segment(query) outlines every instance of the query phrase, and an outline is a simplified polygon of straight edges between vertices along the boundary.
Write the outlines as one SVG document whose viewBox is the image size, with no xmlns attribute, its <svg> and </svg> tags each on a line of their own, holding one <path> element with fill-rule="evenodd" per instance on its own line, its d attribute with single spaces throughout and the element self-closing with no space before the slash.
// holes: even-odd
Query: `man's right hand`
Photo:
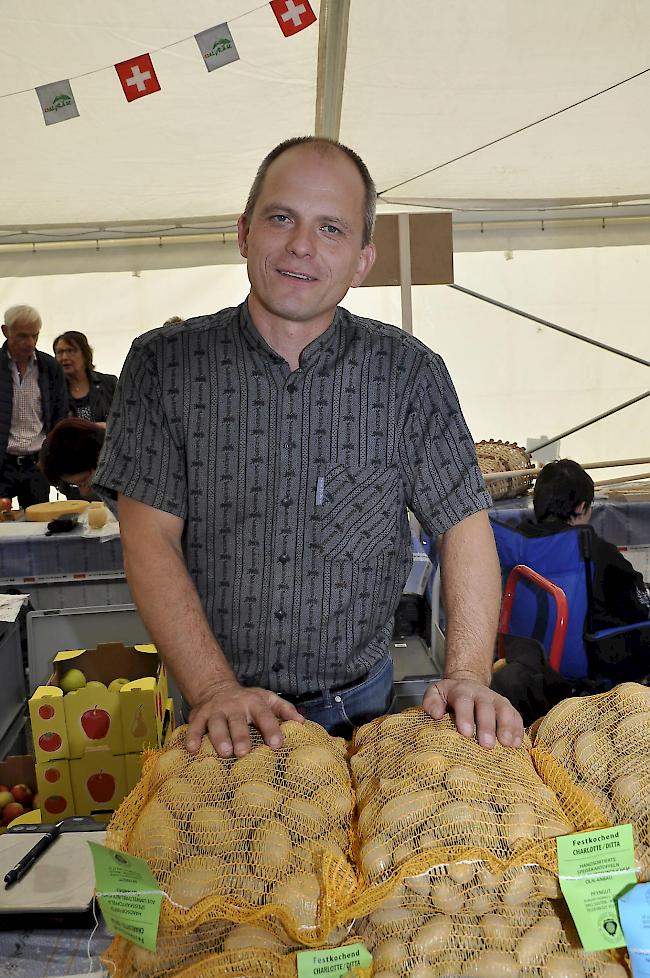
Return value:
<svg viewBox="0 0 650 978">
<path fill-rule="evenodd" d="M 283 740 L 279 722 L 289 720 L 304 722 L 304 718 L 293 705 L 274 692 L 255 687 L 244 687 L 235 682 L 228 681 L 218 685 L 212 685 L 206 692 L 205 696 L 192 707 L 186 734 L 186 748 L 191 753 L 198 751 L 203 735 L 207 733 L 216 751 L 221 757 L 244 756 L 253 748 L 248 725 L 254 725 L 261 733 L 265 743 L 272 748 L 281 748 Z"/>
</svg>

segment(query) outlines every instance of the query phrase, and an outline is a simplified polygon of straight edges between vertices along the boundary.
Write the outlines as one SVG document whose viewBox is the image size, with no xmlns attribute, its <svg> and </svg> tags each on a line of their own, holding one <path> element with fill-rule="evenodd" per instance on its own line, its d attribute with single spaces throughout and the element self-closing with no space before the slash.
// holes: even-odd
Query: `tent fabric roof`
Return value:
<svg viewBox="0 0 650 978">
<path fill-rule="evenodd" d="M 25 0 L 4 13 L 0 45 L 0 129 L 3 135 L 3 201 L 0 216 L 0 242 L 47 239 L 50 226 L 140 225 L 164 221 L 229 223 L 240 210 L 259 162 L 272 145 L 289 136 L 313 132 L 319 63 L 319 23 L 285 40 L 268 4 L 247 0 L 199 0 L 183 6 L 172 0 L 112 0 L 102 5 L 73 0 L 46 11 L 40 0 Z M 390 209 L 433 206 L 457 211 L 528 211 L 590 203 L 639 203 L 650 200 L 650 129 L 646 122 L 650 94 L 650 6 L 643 0 L 622 0 L 614 9 L 608 0 L 551 0 L 541 5 L 512 0 L 462 0 L 452 5 L 441 0 L 351 0 L 339 138 L 363 156 Z M 150 51 L 162 91 L 129 103 L 124 98 L 113 64 Z M 228 21 L 241 60 L 208 74 L 192 34 Z M 80 117 L 45 127 L 34 87 L 70 77 Z M 321 25 L 326 1 L 311 0 Z M 330 9 L 345 0 L 327 0 Z"/>
</svg>

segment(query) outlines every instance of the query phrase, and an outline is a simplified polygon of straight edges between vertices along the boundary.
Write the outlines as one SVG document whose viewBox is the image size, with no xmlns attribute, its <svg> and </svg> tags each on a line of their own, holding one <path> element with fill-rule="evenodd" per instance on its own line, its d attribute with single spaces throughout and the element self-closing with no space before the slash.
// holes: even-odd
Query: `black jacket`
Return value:
<svg viewBox="0 0 650 978">
<path fill-rule="evenodd" d="M 89 405 L 92 415 L 92 420 L 96 422 L 106 422 L 110 409 L 117 382 L 117 376 L 102 373 L 92 370 L 90 374 Z M 71 413 L 75 414 L 73 398 L 70 398 Z"/>
<path fill-rule="evenodd" d="M 61 367 L 52 356 L 36 350 L 36 356 L 39 373 L 39 385 L 41 393 L 44 429 L 47 434 L 58 421 L 68 416 L 69 411 L 67 385 Z M 10 432 L 13 402 L 13 383 L 9 360 L 7 344 L 6 341 L 0 350 L 0 467 L 3 465 Z"/>
</svg>

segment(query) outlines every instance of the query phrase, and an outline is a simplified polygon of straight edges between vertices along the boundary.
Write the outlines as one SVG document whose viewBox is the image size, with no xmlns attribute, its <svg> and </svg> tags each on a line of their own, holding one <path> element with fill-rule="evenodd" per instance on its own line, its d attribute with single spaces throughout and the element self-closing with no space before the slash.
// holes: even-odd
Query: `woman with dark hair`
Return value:
<svg viewBox="0 0 650 978">
<path fill-rule="evenodd" d="M 117 381 L 117 376 L 101 373 L 95 370 L 93 360 L 93 352 L 86 336 L 82 332 L 71 330 L 63 333 L 54 340 L 53 347 L 56 359 L 62 368 L 67 382 L 71 412 L 76 417 L 97 423 L 105 427 Z"/>
<path fill-rule="evenodd" d="M 104 426 L 79 418 L 67 418 L 58 422 L 46 438 L 40 453 L 39 467 L 49 482 L 69 499 L 100 499 L 92 492 L 92 483 L 104 437 Z"/>
</svg>

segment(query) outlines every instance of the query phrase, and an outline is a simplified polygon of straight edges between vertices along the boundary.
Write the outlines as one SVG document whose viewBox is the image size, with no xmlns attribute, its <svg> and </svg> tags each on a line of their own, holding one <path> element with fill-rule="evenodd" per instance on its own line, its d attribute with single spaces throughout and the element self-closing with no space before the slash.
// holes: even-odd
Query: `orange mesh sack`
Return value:
<svg viewBox="0 0 650 978">
<path fill-rule="evenodd" d="M 606 693 L 563 700 L 548 713 L 536 730 L 532 758 L 542 778 L 557 795 L 579 831 L 629 822 L 633 825 L 637 863 L 640 881 L 650 881 L 650 688 L 634 683 L 624 683 Z"/>
<path fill-rule="evenodd" d="M 607 952 L 588 953 L 583 950 L 569 917 L 563 914 L 563 905 L 549 900 L 531 901 L 515 907 L 495 899 L 493 911 L 480 915 L 459 911 L 436 912 L 427 899 L 409 888 L 405 880 L 370 914 L 357 922 L 358 931 L 373 956 L 374 978 L 448 978 L 458 976 L 465 978 L 626 978 L 628 972 L 619 959 Z"/>
<path fill-rule="evenodd" d="M 374 721 L 360 728 L 354 737 L 351 761 L 358 809 L 358 862 L 365 882 L 374 888 L 365 899 L 379 898 L 405 877 L 418 876 L 437 866 L 480 861 L 485 878 L 512 868 L 521 881 L 509 883 L 521 897 L 556 895 L 554 837 L 575 831 L 572 823 L 566 819 L 553 792 L 541 781 L 524 746 L 517 750 L 499 745 L 490 750 L 459 734 L 448 716 L 436 722 L 420 708 Z M 467 899 L 480 900 L 482 876 L 456 865 L 441 879 L 422 880 L 421 885 L 437 891 L 436 908 L 461 912 Z M 535 864 L 534 880 L 529 864 Z"/>
<path fill-rule="evenodd" d="M 198 754 L 190 755 L 184 747 L 185 727 L 178 728 L 162 751 L 150 753 L 144 763 L 142 779 L 120 807 L 108 827 L 106 844 L 146 860 L 165 895 L 162 916 L 173 932 L 195 934 L 200 926 L 212 921 L 248 924 L 273 921 L 283 928 L 290 943 L 317 946 L 346 939 L 347 929 L 336 926 L 356 891 L 356 874 L 350 862 L 353 797 L 343 740 L 329 736 L 321 727 L 308 721 L 283 723 L 284 745 L 279 751 L 264 746 L 258 731 L 250 730 L 255 746 L 249 755 L 239 759 L 220 759 L 205 736 Z"/>
<path fill-rule="evenodd" d="M 296 978 L 297 968 L 296 953 L 300 948 L 275 921 L 266 920 L 251 924 L 233 924 L 225 921 L 209 920 L 187 931 L 178 929 L 166 916 L 163 904 L 156 949 L 153 953 L 119 937 L 115 938 L 102 960 L 112 978 Z M 359 968 L 351 978 L 370 978 L 371 970 Z M 344 943 L 357 942 L 359 938 L 351 935 Z"/>
</svg>

